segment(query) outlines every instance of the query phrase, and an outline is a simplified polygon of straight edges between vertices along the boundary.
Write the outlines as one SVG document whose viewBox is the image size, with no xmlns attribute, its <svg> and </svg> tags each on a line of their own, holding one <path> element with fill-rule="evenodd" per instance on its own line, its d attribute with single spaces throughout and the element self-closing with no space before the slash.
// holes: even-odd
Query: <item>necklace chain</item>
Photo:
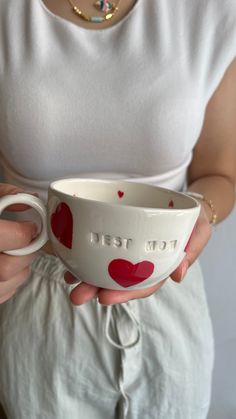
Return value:
<svg viewBox="0 0 236 419">
<path fill-rule="evenodd" d="M 111 9 L 107 12 L 105 12 L 104 11 L 103 16 L 88 16 L 82 12 L 78 6 L 71 0 L 67 0 L 71 6 L 74 13 L 79 17 L 84 20 L 88 22 L 97 23 L 101 23 L 110 19 L 113 18 L 113 17 L 119 9 L 119 5 L 121 1 L 122 0 L 118 0 L 115 6 L 112 2 L 111 5 L 112 5 Z"/>
</svg>

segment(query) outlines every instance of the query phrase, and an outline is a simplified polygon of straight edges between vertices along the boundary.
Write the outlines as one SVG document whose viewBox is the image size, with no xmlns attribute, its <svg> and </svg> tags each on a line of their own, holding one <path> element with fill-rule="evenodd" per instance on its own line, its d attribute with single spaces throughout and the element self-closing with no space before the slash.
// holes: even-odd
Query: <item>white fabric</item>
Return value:
<svg viewBox="0 0 236 419">
<path fill-rule="evenodd" d="M 68 297 L 71 287 L 66 284 L 63 278 L 64 266 L 54 257 L 42 253 L 32 265 L 32 275 L 14 297 L 0 307 L 0 401 L 9 419 L 139 419 L 206 419 L 210 398 L 211 376 L 213 361 L 213 346 L 212 329 L 207 306 L 202 278 L 198 263 L 192 266 L 185 281 L 180 285 L 168 280 L 163 288 L 157 293 L 149 298 L 131 301 L 127 304 L 115 305 L 109 332 L 113 340 L 118 341 L 121 345 L 137 339 L 137 328 L 127 311 L 127 307 L 139 322 L 141 330 L 141 337 L 138 343 L 125 350 L 115 349 L 106 338 L 105 331 L 107 307 L 99 305 L 95 299 L 79 308 L 71 304 Z"/>
<path fill-rule="evenodd" d="M 176 189 L 182 189 L 194 146 L 201 130 L 207 102 L 221 80 L 226 69 L 236 55 L 236 0 L 138 0 L 135 6 L 124 19 L 112 27 L 102 30 L 87 30 L 52 14 L 41 0 L 0 0 L 0 144 L 6 180 L 36 190 L 37 186 L 44 197 L 49 181 L 56 178 L 95 173 L 99 176 L 132 178 Z"/>
<path fill-rule="evenodd" d="M 85 176 L 126 178 L 182 190 L 185 185 L 187 168 L 192 158 L 192 151 L 202 127 L 206 105 L 236 54 L 236 4 L 234 0 L 139 0 L 126 18 L 112 27 L 99 31 L 84 29 L 53 15 L 40 0 L 0 0 L 0 139 L 1 161 L 6 181 L 37 191 L 46 199 L 48 182 L 60 177 Z M 211 376 L 213 358 L 212 333 L 200 270 L 197 264 L 191 269 L 182 287 L 170 282 L 158 293 L 149 299 L 131 302 L 142 331 L 140 342 L 132 348 L 121 350 L 111 347 L 105 338 L 104 323 L 104 309 L 94 301 L 77 310 L 69 303 L 59 261 L 42 255 L 34 265 L 31 278 L 15 297 L 0 307 L 0 400 L 10 419 L 65 418 L 77 419 L 78 410 L 84 419 L 111 417 L 143 418 L 158 419 L 205 419 L 209 407 Z M 135 340 L 137 330 L 117 305 L 114 309 L 117 314 L 112 320 L 121 345 Z M 114 408 L 121 401 L 123 406 L 119 415 L 115 416 Z M 127 412 L 127 393 L 130 407 Z"/>
</svg>

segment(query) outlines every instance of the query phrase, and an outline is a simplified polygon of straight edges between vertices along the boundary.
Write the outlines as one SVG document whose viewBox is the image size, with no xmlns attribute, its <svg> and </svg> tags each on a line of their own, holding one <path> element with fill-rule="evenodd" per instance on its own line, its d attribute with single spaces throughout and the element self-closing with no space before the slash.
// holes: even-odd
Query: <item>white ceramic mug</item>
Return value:
<svg viewBox="0 0 236 419">
<path fill-rule="evenodd" d="M 82 281 L 104 288 L 122 290 L 139 289 L 149 287 L 169 276 L 181 262 L 185 255 L 184 250 L 189 239 L 200 211 L 200 205 L 195 199 L 184 194 L 150 185 L 124 181 L 74 178 L 76 179 L 63 179 L 53 182 L 49 188 L 47 208 L 39 198 L 26 194 L 9 195 L 0 199 L 0 214 L 9 204 L 24 203 L 36 209 L 42 219 L 42 227 L 40 235 L 26 248 L 5 252 L 11 255 L 25 255 L 40 249 L 49 238 L 52 243 L 55 254 L 59 257 L 67 268 Z"/>
</svg>

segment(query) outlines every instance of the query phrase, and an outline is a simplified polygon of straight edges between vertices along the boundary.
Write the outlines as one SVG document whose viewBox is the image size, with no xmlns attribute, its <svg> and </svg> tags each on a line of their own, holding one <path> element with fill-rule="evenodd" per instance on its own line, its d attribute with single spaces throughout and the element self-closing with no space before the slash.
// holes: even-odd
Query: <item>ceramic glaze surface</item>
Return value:
<svg viewBox="0 0 236 419">
<path fill-rule="evenodd" d="M 135 289 L 149 287 L 169 276 L 180 263 L 185 255 L 184 251 L 198 216 L 200 207 L 196 200 L 183 194 L 157 187 L 129 182 L 121 181 L 111 181 L 84 179 L 64 179 L 52 183 L 49 189 L 47 209 L 42 210 L 40 214 L 45 227 L 38 238 L 33 241 L 30 248 L 31 252 L 36 250 L 42 246 L 42 233 L 45 240 L 49 237 L 44 235 L 46 227 L 55 252 L 69 270 L 81 280 L 99 287 L 120 290 Z M 16 196 L 6 197 L 0 200 L 0 211 L 7 205 L 10 198 L 12 202 L 24 202 L 32 205 L 44 208 L 44 203 L 37 198 L 22 193 Z M 10 251 L 20 255 L 25 249 Z"/>
<path fill-rule="evenodd" d="M 199 207 L 195 201 L 185 195 L 148 185 L 142 185 L 126 182 L 90 180 L 65 180 L 54 183 L 49 192 L 49 208 L 51 217 L 58 209 L 67 205 L 73 218 L 73 239 L 71 249 L 64 245 L 62 240 L 58 238 L 51 224 L 50 235 L 55 251 L 69 269 L 81 280 L 100 287 L 114 289 L 123 289 L 145 288 L 167 277 L 178 265 L 185 255 L 184 250 L 198 215 Z M 154 208 L 155 201 L 159 208 Z M 137 208 L 137 203 L 142 206 Z M 150 206 L 145 209 L 145 204 Z"/>
</svg>

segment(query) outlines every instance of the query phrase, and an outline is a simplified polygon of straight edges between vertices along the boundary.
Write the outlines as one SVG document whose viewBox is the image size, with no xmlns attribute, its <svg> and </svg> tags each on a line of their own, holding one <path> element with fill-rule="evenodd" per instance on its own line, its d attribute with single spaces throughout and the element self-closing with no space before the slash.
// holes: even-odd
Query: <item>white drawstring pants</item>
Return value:
<svg viewBox="0 0 236 419">
<path fill-rule="evenodd" d="M 108 308 L 99 304 L 96 299 L 84 305 L 77 307 L 72 305 L 68 297 L 71 287 L 63 280 L 64 266 L 56 257 L 41 253 L 32 265 L 32 273 L 28 281 L 20 288 L 15 296 L 0 306 L 0 401 L 9 419 L 206 419 L 210 401 L 212 368 L 214 356 L 212 330 L 201 272 L 198 262 L 192 266 L 182 284 L 177 284 L 169 279 L 159 292 L 149 298 L 137 300 Z"/>
</svg>

